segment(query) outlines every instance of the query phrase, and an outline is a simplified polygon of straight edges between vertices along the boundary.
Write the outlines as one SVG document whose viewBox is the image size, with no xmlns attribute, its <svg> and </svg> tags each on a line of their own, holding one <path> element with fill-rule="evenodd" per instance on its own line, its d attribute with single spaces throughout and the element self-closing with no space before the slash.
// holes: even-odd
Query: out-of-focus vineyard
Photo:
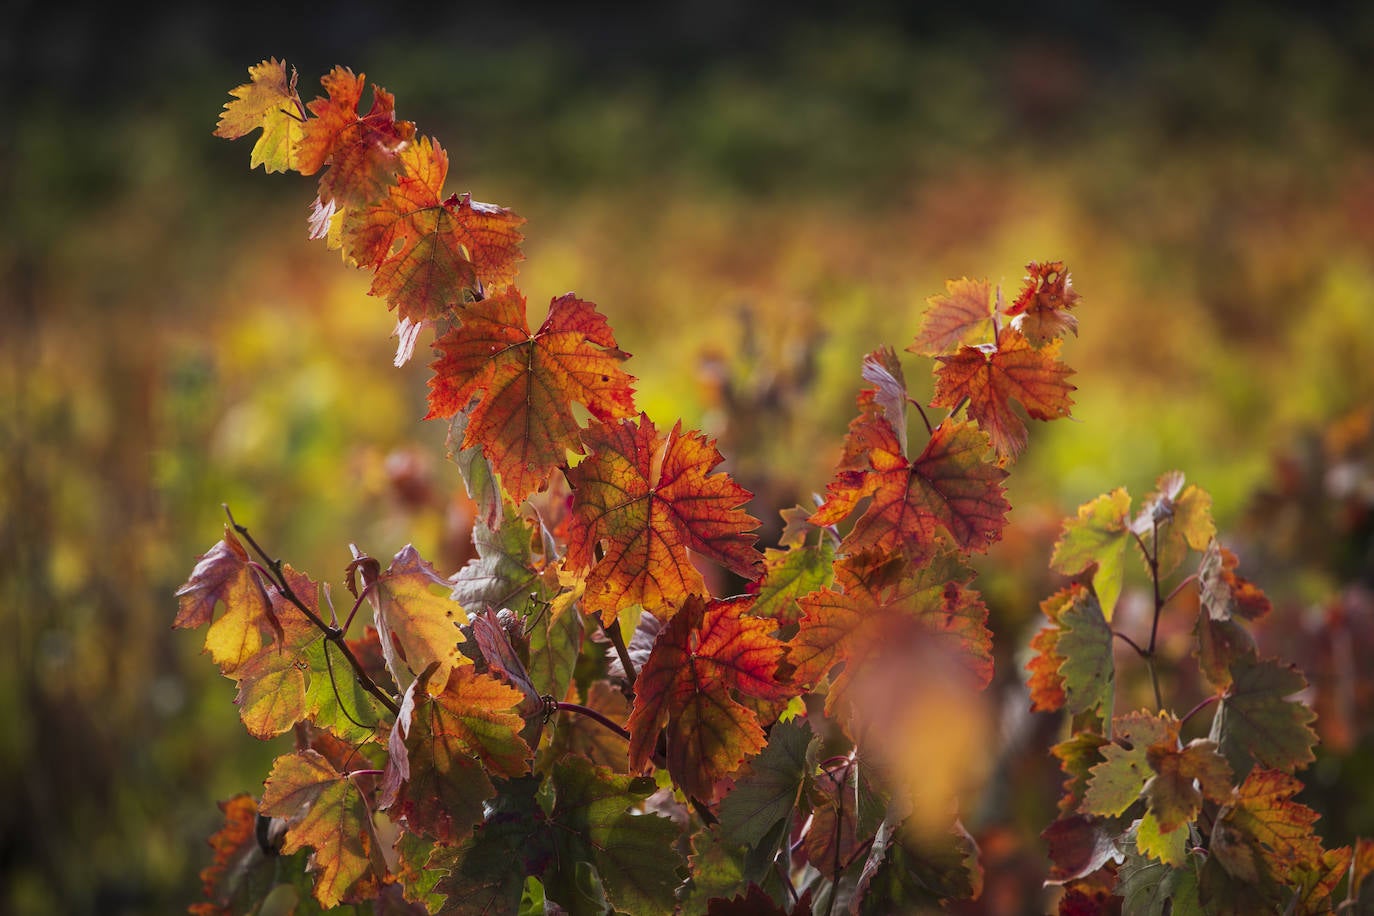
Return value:
<svg viewBox="0 0 1374 916">
<path fill-rule="evenodd" d="M 339 581 L 351 543 L 386 557 L 411 540 L 447 574 L 468 558 L 471 514 L 438 424 L 422 424 L 424 366 L 392 369 L 391 319 L 360 274 L 304 235 L 309 182 L 248 173 L 248 149 L 209 136 L 225 93 L 263 56 L 285 56 L 301 70 L 304 98 L 328 66 L 351 62 L 403 100 L 401 112 L 450 148 L 450 184 L 529 218 L 522 285 L 533 301 L 574 289 L 608 314 L 650 414 L 683 419 L 719 437 L 730 470 L 755 493 L 765 541 L 777 537 L 777 511 L 824 488 L 852 411 L 861 354 L 887 341 L 904 347 L 946 277 L 987 276 L 1014 291 L 1028 259 L 1065 259 L 1082 297 L 1080 339 L 1069 342 L 1078 422 L 1037 426 L 1012 482 L 1009 536 L 986 559 L 980 583 L 992 608 L 1005 732 L 997 790 L 971 801 L 990 877 L 983 908 L 1044 878 L 1037 829 L 1053 818 L 1057 774 L 1043 759 L 1057 723 L 1029 717 L 1018 683 L 1039 600 L 1057 584 L 1046 563 L 1062 515 L 1118 483 L 1140 492 L 1173 467 L 1215 494 L 1218 523 L 1277 607 L 1260 642 L 1308 671 L 1324 744 L 1305 795 L 1332 844 L 1374 832 L 1374 682 L 1363 668 L 1374 639 L 1374 16 L 1310 18 L 1279 9 L 1165 19 L 1114 18 L 1084 5 L 1004 23 L 951 19 L 780 20 L 683 4 L 661 30 L 645 19 L 489 18 L 456 12 L 422 30 L 358 10 L 286 27 L 188 11 L 143 24 L 129 44 L 114 44 L 106 12 L 22 12 L 5 52 L 7 116 L 0 140 L 2 327 L 0 331 L 0 781 L 0 910 L 11 912 L 168 912 L 195 898 L 219 798 L 250 789 L 276 751 L 243 735 L 227 683 L 199 653 L 199 639 L 170 631 L 175 589 L 221 530 L 221 502 L 293 566 Z"/>
</svg>

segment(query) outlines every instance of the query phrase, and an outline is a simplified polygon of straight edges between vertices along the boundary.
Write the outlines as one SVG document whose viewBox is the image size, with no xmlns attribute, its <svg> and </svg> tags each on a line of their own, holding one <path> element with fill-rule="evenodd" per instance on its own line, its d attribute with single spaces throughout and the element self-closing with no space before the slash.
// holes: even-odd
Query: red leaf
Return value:
<svg viewBox="0 0 1374 916">
<path fill-rule="evenodd" d="M 1032 262 L 1027 265 L 1028 274 L 1019 296 L 1004 313 L 1013 318 L 1012 326 L 1037 347 L 1071 332 L 1077 335 L 1078 319 L 1070 313 L 1081 297 L 1073 288 L 1070 274 L 1065 269 L 1062 261 L 1049 262 Z"/>
<path fill-rule="evenodd" d="M 741 508 L 753 495 L 722 473 L 709 473 L 722 459 L 712 440 L 696 432 L 683 433 L 679 422 L 667 436 L 662 438 L 645 414 L 637 422 L 593 423 L 582 437 L 592 454 L 566 474 L 574 493 L 568 536 L 567 560 L 573 569 L 589 570 L 583 606 L 585 613 L 601 612 L 608 626 L 622 608 L 638 603 L 662 619 L 673 613 L 673 606 L 689 595 L 705 593 L 704 581 L 689 557 L 688 550 L 717 561 L 745 578 L 756 579 L 762 559 L 753 545 L 752 531 L 759 523 Z M 596 561 L 595 546 L 603 545 L 605 556 Z"/>
<path fill-rule="evenodd" d="M 878 439 L 880 427 L 869 421 L 862 431 L 873 440 L 866 470 L 841 470 L 828 487 L 825 501 L 809 520 L 816 525 L 833 525 L 848 516 L 863 498 L 872 497 L 872 503 L 845 538 L 841 548 L 850 554 L 869 549 L 884 551 L 902 550 L 915 559 L 932 552 L 942 529 L 963 549 L 981 552 L 1000 539 L 1009 505 L 1000 482 L 1008 472 L 987 460 L 988 438 L 970 423 L 947 420 L 936 428 L 921 455 L 911 461 L 893 449 L 895 438 L 883 444 Z"/>
<path fill-rule="evenodd" d="M 942 364 L 936 371 L 937 385 L 931 406 L 954 408 L 967 397 L 969 414 L 990 437 L 999 454 L 1015 458 L 1027 442 L 1027 427 L 1011 407 L 1013 401 L 1020 403 L 1030 417 L 1039 420 L 1050 420 L 1070 416 L 1071 394 L 1076 388 L 1065 380 L 1075 371 L 1058 360 L 1059 340 L 1039 350 L 1032 348 L 1027 338 L 1013 330 L 1003 329 L 995 346 L 962 347 L 955 355 L 936 358 Z"/>
<path fill-rule="evenodd" d="M 961 345 L 978 342 L 993 330 L 993 305 L 991 284 L 986 280 L 961 279 L 946 281 L 947 294 L 930 297 L 920 331 L 907 351 L 932 356 L 947 352 Z"/>
<path fill-rule="evenodd" d="M 632 378 L 619 367 L 628 355 L 619 350 L 609 327 L 595 305 L 568 294 L 552 301 L 547 319 L 535 334 L 530 333 L 526 319 L 526 302 L 517 290 L 511 289 L 467 307 L 461 323 L 434 344 L 443 354 L 431 365 L 436 375 L 430 380 L 429 417 L 449 417 L 467 408 L 474 397 L 482 396 L 470 413 L 462 447 L 480 447 L 502 477 L 505 489 L 517 503 L 542 487 L 553 469 L 567 464 L 567 453 L 581 454 L 580 427 L 571 406 L 578 402 L 603 421 L 634 416 Z"/>
<path fill-rule="evenodd" d="M 374 87 L 373 107 L 362 117 L 357 114 L 366 76 L 356 76 L 347 68 L 337 67 L 321 80 L 329 98 L 317 98 L 307 106 L 314 117 L 306 121 L 299 147 L 298 167 L 301 174 L 310 175 L 329 165 L 330 169 L 320 180 L 320 199 L 325 205 L 333 202 L 348 206 L 362 205 L 381 197 L 397 172 L 396 156 L 414 136 L 414 125 L 394 118 L 394 96 L 379 87 Z"/>
<path fill-rule="evenodd" d="M 776 679 L 785 646 L 769 635 L 775 625 L 771 620 L 745 615 L 749 600 L 710 601 L 692 595 L 663 628 L 637 680 L 634 706 L 628 725 L 631 734 L 630 763 L 632 771 L 642 770 L 651 759 L 660 729 L 666 727 L 667 763 L 671 776 L 689 795 L 709 803 L 715 799 L 717 782 L 736 771 L 746 757 L 758 753 L 767 742 L 756 713 L 739 701 L 748 698 L 767 701 L 787 699 L 794 691 Z"/>
</svg>

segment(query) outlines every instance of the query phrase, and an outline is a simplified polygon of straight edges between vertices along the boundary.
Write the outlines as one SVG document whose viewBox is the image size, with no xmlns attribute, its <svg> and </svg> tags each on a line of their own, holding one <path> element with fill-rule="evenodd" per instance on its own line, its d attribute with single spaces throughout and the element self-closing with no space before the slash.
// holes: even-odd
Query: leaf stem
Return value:
<svg viewBox="0 0 1374 916">
<path fill-rule="evenodd" d="M 631 739 L 630 732 L 622 726 L 607 717 L 603 714 L 591 708 L 577 703 L 560 701 L 555 701 L 555 705 L 558 710 L 585 716 L 597 722 L 618 735 L 627 741 Z"/>
<path fill-rule="evenodd" d="M 632 700 L 634 693 L 634 687 L 637 677 L 637 673 L 622 634 L 618 619 L 612 627 L 607 627 L 602 620 L 599 610 L 595 616 L 597 622 L 603 633 L 615 648 L 628 680 L 628 695 Z"/>
<path fill-rule="evenodd" d="M 1150 570 L 1153 588 L 1154 608 L 1148 652 L 1146 659 L 1151 678 L 1156 704 L 1157 712 L 1163 710 L 1162 696 L 1160 690 L 1157 670 L 1155 664 L 1155 655 L 1159 623 L 1165 602 L 1161 595 L 1158 556 L 1158 519 L 1152 519 L 1152 541 L 1151 548 L 1146 554 Z M 1143 541 L 1137 534 L 1137 539 L 1143 547 Z"/>
<path fill-rule="evenodd" d="M 1141 658 L 1148 659 L 1148 652 L 1125 633 L 1117 630 L 1113 630 L 1113 636 L 1120 639 L 1130 646 Z"/>
<path fill-rule="evenodd" d="M 1198 578 L 1198 574 L 1194 573 L 1188 576 L 1177 585 L 1164 600 L 1164 604 L 1167 605 L 1176 597 L 1188 586 L 1196 582 Z"/>
<path fill-rule="evenodd" d="M 927 430 L 928 436 L 933 436 L 933 428 L 927 415 L 922 405 L 915 398 L 908 398 L 908 400 L 917 410 L 922 419 Z"/>
<path fill-rule="evenodd" d="M 248 529 L 235 520 L 227 504 L 221 504 L 235 532 L 245 539 L 266 565 L 280 594 L 307 617 L 328 639 L 336 644 L 350 665 L 360 685 L 380 702 L 393 716 L 399 714 L 399 705 L 373 681 L 349 647 L 345 638 L 345 630 L 327 624 L 297 596 L 284 575 L 283 562 L 279 559 L 272 559 L 252 536 Z"/>
<path fill-rule="evenodd" d="M 1180 722 L 1180 727 L 1185 724 L 1196 714 L 1210 705 L 1221 699 L 1220 695 L 1212 694 L 1199 701 L 1196 705 L 1181 717 Z"/>
</svg>

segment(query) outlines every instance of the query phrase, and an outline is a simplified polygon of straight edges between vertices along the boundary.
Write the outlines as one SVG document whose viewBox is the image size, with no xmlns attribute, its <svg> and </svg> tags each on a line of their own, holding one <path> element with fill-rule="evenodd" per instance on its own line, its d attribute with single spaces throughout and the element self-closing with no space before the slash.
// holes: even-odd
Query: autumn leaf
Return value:
<svg viewBox="0 0 1374 916">
<path fill-rule="evenodd" d="M 1000 539 L 1008 506 L 1001 483 L 1008 472 L 987 460 L 988 438 L 971 423 L 945 420 L 934 431 L 921 454 L 912 462 L 900 453 L 895 435 L 869 449 L 867 469 L 841 469 L 828 487 L 825 501 L 810 518 L 812 525 L 834 525 L 851 514 L 863 499 L 871 497 L 873 501 L 843 540 L 841 550 L 851 554 L 870 549 L 888 552 L 900 549 L 915 559 L 932 553 L 940 531 L 946 531 L 960 548 L 981 552 Z M 876 433 L 881 427 L 870 425 L 865 429 Z"/>
<path fill-rule="evenodd" d="M 433 690 L 441 691 L 450 671 L 456 665 L 465 663 L 457 644 L 464 638 L 458 626 L 467 623 L 468 617 L 458 602 L 430 591 L 433 585 L 450 586 L 450 582 L 439 576 L 410 544 L 396 554 L 386 572 L 373 579 L 365 569 L 364 575 L 388 667 L 398 686 L 405 687 L 432 663 L 438 664 L 429 682 Z M 407 667 L 410 673 L 409 678 L 401 674 Z M 396 657 L 396 646 L 404 658 Z"/>
<path fill-rule="evenodd" d="M 1323 853 L 1320 840 L 1312 830 L 1319 814 L 1291 798 L 1304 787 L 1297 779 L 1278 770 L 1255 768 L 1234 792 L 1228 803 L 1220 810 L 1212 833 L 1211 852 L 1228 873 L 1244 882 L 1255 883 L 1271 878 L 1284 885 L 1294 869 L 1314 870 L 1319 867 Z"/>
<path fill-rule="evenodd" d="M 1132 530 L 1150 545 L 1161 577 L 1170 575 L 1180 566 L 1189 549 L 1203 552 L 1214 539 L 1216 531 L 1211 512 L 1212 501 L 1210 494 L 1194 485 L 1184 486 L 1184 475 L 1176 470 L 1160 476 L 1155 490 L 1143 500 L 1140 512 L 1132 524 Z"/>
<path fill-rule="evenodd" d="M 765 551 L 764 571 L 759 580 L 749 586 L 756 597 L 751 612 L 756 615 L 774 618 L 781 626 L 797 622 L 804 613 L 797 600 L 829 585 L 832 580 L 835 549 L 832 540 L 823 539 L 816 546 L 795 546 L 788 550 L 769 549 Z"/>
<path fill-rule="evenodd" d="M 1054 650 L 1063 660 L 1058 670 L 1063 682 L 1066 708 L 1074 715 L 1097 709 L 1108 722 L 1112 718 L 1115 686 L 1115 671 L 1113 651 L 1113 633 L 1094 594 L 1080 591 L 1072 602 L 1059 613 L 1060 634 Z"/>
<path fill-rule="evenodd" d="M 1126 548 L 1132 536 L 1128 518 L 1131 500 L 1125 488 L 1119 488 L 1080 506 L 1075 518 L 1067 520 L 1055 545 L 1051 560 L 1051 568 L 1067 575 L 1078 575 L 1093 567 L 1092 585 L 1099 599 L 1105 620 L 1109 622 L 1122 589 Z"/>
<path fill-rule="evenodd" d="M 642 771 L 652 757 L 660 729 L 666 728 L 667 767 L 675 782 L 690 796 L 709 803 L 716 799 L 717 782 L 736 771 L 745 758 L 759 752 L 765 745 L 763 727 L 754 711 L 740 701 L 786 699 L 794 691 L 777 680 L 777 669 L 785 651 L 783 644 L 769 635 L 775 625 L 767 619 L 747 616 L 748 599 L 706 602 L 698 596 L 690 596 L 665 625 L 637 679 L 633 711 L 629 720 L 631 771 Z"/>
<path fill-rule="evenodd" d="M 1189 835 L 1189 831 L 1186 823 L 1178 824 L 1168 829 L 1158 821 L 1154 811 L 1148 810 L 1136 825 L 1136 844 L 1139 851 L 1144 855 L 1175 867 L 1183 865 L 1186 860 Z"/>
<path fill-rule="evenodd" d="M 378 200 L 349 209 L 342 226 L 345 249 L 359 266 L 376 270 L 369 294 L 385 299 L 403 323 L 412 325 L 446 316 L 479 290 L 499 290 L 513 282 L 520 254 L 522 218 L 505 208 L 472 202 L 469 195 L 444 198 L 444 184 L 448 169 L 448 155 L 438 144 L 423 138 L 402 148 L 396 155 L 397 178 Z"/>
<path fill-rule="evenodd" d="M 573 404 L 581 404 L 597 418 L 608 421 L 634 416 L 633 378 L 619 367 L 628 355 L 620 351 L 605 319 L 592 304 L 568 294 L 553 300 L 547 318 L 537 332 L 530 334 L 526 320 L 526 302 L 517 290 L 510 289 L 467 307 L 460 324 L 434 343 L 442 355 L 432 364 L 428 417 L 447 417 L 465 409 L 480 393 L 480 399 L 470 410 L 462 447 L 480 447 L 499 474 L 506 490 L 517 503 L 543 486 L 551 471 L 568 463 L 568 454 L 581 454 L 580 425 L 573 413 Z"/>
<path fill-rule="evenodd" d="M 1070 416 L 1074 387 L 1065 380 L 1075 371 L 1058 360 L 1059 341 L 1036 350 L 1025 337 L 1013 330 L 1003 329 L 994 344 L 962 347 L 955 355 L 936 357 L 941 364 L 935 372 L 937 383 L 931 407 L 955 408 L 966 399 L 968 415 L 990 436 L 993 446 L 1000 455 L 1015 458 L 1027 443 L 1027 427 L 1011 406 L 1015 400 L 1033 420 L 1051 420 Z"/>
<path fill-rule="evenodd" d="M 1196 862 L 1185 859 L 1182 867 L 1174 868 L 1148 856 L 1128 854 L 1118 870 L 1117 894 L 1125 900 L 1121 912 L 1146 916 L 1168 916 L 1172 914 L 1200 914 L 1204 912 L 1198 899 L 1198 876 Z"/>
<path fill-rule="evenodd" d="M 945 281 L 947 293 L 930 297 L 921 328 L 908 352 L 931 356 L 946 353 L 959 347 L 980 342 L 993 332 L 994 307 L 990 281 L 962 279 Z"/>
<path fill-rule="evenodd" d="M 1213 721 L 1211 737 L 1218 741 L 1224 754 L 1239 773 L 1248 771 L 1252 762 L 1266 768 L 1289 771 L 1312 762 L 1315 758 L 1312 749 L 1318 739 L 1310 725 L 1317 717 L 1308 706 L 1289 698 L 1307 688 L 1307 680 L 1296 667 L 1283 665 L 1275 660 L 1260 660 L 1251 654 L 1236 659 L 1231 665 L 1232 683 L 1223 697 Z"/>
<path fill-rule="evenodd" d="M 293 67 L 288 78 L 285 62 L 272 58 L 248 69 L 252 81 L 230 91 L 235 100 L 225 104 L 213 135 L 228 139 L 236 139 L 260 128 L 262 132 L 252 150 L 250 168 L 262 164 L 266 173 L 282 172 L 298 169 L 298 148 L 302 138 L 305 111 L 296 90 L 297 74 Z"/>
<path fill-rule="evenodd" d="M 942 909 L 947 902 L 979 899 L 982 890 L 983 872 L 978 860 L 979 850 L 973 836 L 957 821 L 944 834 L 932 836 L 923 831 L 912 831 L 885 819 L 874 835 L 874 841 L 854 891 L 857 912 L 861 914 L 889 914 L 895 912 L 920 912 L 929 908 Z"/>
<path fill-rule="evenodd" d="M 1103 761 L 1092 768 L 1082 807 L 1084 813 L 1102 816 L 1120 816 L 1139 798 L 1146 784 L 1155 774 L 1149 763 L 1149 749 L 1156 745 L 1177 745 L 1179 724 L 1173 716 L 1160 717 L 1143 712 L 1116 717 L 1112 724 L 1113 740 L 1101 748 Z"/>
<path fill-rule="evenodd" d="M 1051 865 L 1046 885 L 1065 885 L 1091 874 L 1110 862 L 1120 862 L 1125 857 L 1114 840 L 1115 831 L 1109 829 L 1108 825 L 1100 819 L 1079 814 L 1061 816 L 1040 833 L 1048 846 Z"/>
<path fill-rule="evenodd" d="M 1040 602 L 1041 611 L 1049 620 L 1049 624 L 1041 628 L 1032 638 L 1030 646 L 1034 653 L 1025 666 L 1030 675 L 1027 684 L 1033 712 L 1055 712 L 1062 708 L 1066 699 L 1064 679 L 1059 670 L 1066 660 L 1058 650 L 1058 642 L 1061 635 L 1060 616 L 1065 609 L 1073 605 L 1080 597 L 1085 588 L 1077 583 L 1073 583 Z"/>
<path fill-rule="evenodd" d="M 213 862 L 199 873 L 206 902 L 193 904 L 189 911 L 196 916 L 229 916 L 233 913 L 245 911 L 254 899 L 265 895 L 272 882 L 270 874 L 264 874 L 264 865 L 267 861 L 256 837 L 257 800 L 245 793 L 218 803 L 218 807 L 224 815 L 224 824 L 208 841 L 214 852 Z"/>
<path fill-rule="evenodd" d="M 408 688 L 389 740 L 389 758 L 382 782 L 379 807 L 394 808 L 412 829 L 447 845 L 463 840 L 483 817 L 483 802 L 496 793 L 486 774 L 516 776 L 528 770 L 529 748 L 518 735 L 526 722 L 512 710 L 520 706 L 521 692 L 466 666 L 452 673 L 442 695 L 429 696 L 424 675 Z"/>
<path fill-rule="evenodd" d="M 313 894 L 326 909 L 350 899 L 350 891 L 372 871 L 371 858 L 375 843 L 367 802 L 350 774 L 339 772 L 331 762 L 312 749 L 278 757 L 267 780 L 259 809 L 262 814 L 286 819 L 288 825 L 281 851 L 289 855 L 305 847 L 314 848 L 309 868 L 317 874 Z"/>
<path fill-rule="evenodd" d="M 1103 761 L 1102 749 L 1108 742 L 1106 738 L 1091 731 L 1079 731 L 1063 741 L 1051 747 L 1051 752 L 1060 762 L 1064 777 L 1062 795 L 1058 805 L 1061 816 L 1073 814 L 1080 809 L 1091 777 L 1092 768 Z"/>
<path fill-rule="evenodd" d="M 1252 622 L 1271 611 L 1271 602 L 1258 587 L 1235 573 L 1240 559 L 1231 551 L 1213 540 L 1206 548 L 1198 573 L 1200 601 L 1209 618 L 1215 621 L 1229 621 L 1236 616 Z"/>
<path fill-rule="evenodd" d="M 1204 799 L 1219 803 L 1225 802 L 1229 798 L 1232 787 L 1232 769 L 1219 751 L 1217 743 L 1209 739 L 1195 739 L 1181 749 L 1167 741 L 1147 747 L 1147 761 L 1155 774 L 1144 787 L 1149 812 L 1154 818 L 1161 833 L 1168 833 L 1197 819 Z"/>
<path fill-rule="evenodd" d="M 604 625 L 610 625 L 620 610 L 636 603 L 663 618 L 688 595 L 705 593 L 704 580 L 692 563 L 688 550 L 720 563 L 748 580 L 756 579 L 761 558 L 752 544 L 757 521 L 741 509 L 752 495 L 724 473 L 710 474 L 722 459 L 711 440 L 697 432 L 682 433 L 680 422 L 663 438 L 646 415 L 635 422 L 593 423 L 582 437 L 592 454 L 566 473 L 574 492 L 566 558 L 573 569 L 589 570 L 583 605 L 584 613 L 601 613 Z M 604 547 L 604 556 L 597 561 L 596 546 Z"/>
<path fill-rule="evenodd" d="M 788 662 L 794 667 L 793 680 L 800 686 L 815 686 L 842 661 L 845 667 L 836 675 L 826 696 L 827 716 L 839 711 L 856 676 L 889 655 L 897 665 L 930 647 L 965 671 L 976 688 L 986 687 L 992 676 L 991 635 L 986 627 L 987 609 L 977 592 L 967 586 L 974 574 L 955 553 L 946 552 L 914 566 L 900 556 L 871 566 L 871 555 L 838 562 L 835 567 L 836 586 L 803 598 L 798 602 L 805 612 L 797 633 L 789 643 Z"/>
<path fill-rule="evenodd" d="M 224 538 L 199 559 L 187 582 L 177 590 L 179 609 L 173 627 L 193 628 L 210 624 L 205 641 L 205 650 L 226 675 L 231 675 L 236 669 L 263 649 L 265 636 L 269 642 L 275 629 L 270 600 L 242 545 L 227 525 Z M 214 608 L 222 602 L 224 611 L 217 621 L 213 619 Z"/>
<path fill-rule="evenodd" d="M 321 80 L 329 98 L 317 98 L 307 106 L 313 117 L 306 121 L 298 148 L 297 167 L 303 175 L 312 175 L 328 164 L 331 169 L 320 178 L 319 196 L 322 203 L 343 206 L 360 206 L 381 198 L 398 170 L 397 155 L 414 136 L 414 125 L 394 118 L 394 96 L 379 87 L 374 87 L 374 103 L 367 115 L 359 116 L 358 109 L 366 78 L 342 67 L 336 67 Z"/>
<path fill-rule="evenodd" d="M 550 754 L 555 759 L 566 754 L 585 758 L 598 765 L 619 773 L 629 772 L 627 745 L 621 736 L 586 716 L 565 711 L 560 713 Z M 588 687 L 587 694 L 582 704 L 622 727 L 626 725 L 631 711 L 630 703 L 622 692 L 605 680 L 596 680 Z"/>
<path fill-rule="evenodd" d="M 1028 273 L 1019 296 L 1005 310 L 1006 315 L 1012 318 L 1012 326 L 1037 347 L 1069 333 L 1077 334 L 1078 320 L 1070 311 L 1082 297 L 1073 288 L 1070 274 L 1065 269 L 1062 261 L 1049 262 L 1032 262 L 1027 265 Z"/>
</svg>

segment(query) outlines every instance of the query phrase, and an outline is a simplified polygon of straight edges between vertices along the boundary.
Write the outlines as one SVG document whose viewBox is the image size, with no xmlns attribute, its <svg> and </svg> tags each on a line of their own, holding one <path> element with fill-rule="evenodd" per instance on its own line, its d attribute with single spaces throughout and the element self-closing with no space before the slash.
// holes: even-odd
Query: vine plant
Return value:
<svg viewBox="0 0 1374 916">
<path fill-rule="evenodd" d="M 531 332 L 517 278 L 523 220 L 510 210 L 446 192 L 447 154 L 395 114 L 393 96 L 374 86 L 372 108 L 359 114 L 365 79 L 340 66 L 322 78 L 325 95 L 303 106 L 285 62 L 264 60 L 231 95 L 215 134 L 234 139 L 261 128 L 251 164 L 320 177 L 310 231 L 373 276 L 370 290 L 396 312 L 399 366 L 429 328 L 435 333 L 428 417 L 450 421 L 457 465 L 478 508 L 475 561 L 445 578 L 408 545 L 385 564 L 355 548 L 344 581 L 348 602 L 273 555 L 234 517 L 179 591 L 178 627 L 208 627 L 205 649 L 237 687 L 241 720 L 256 738 L 293 733 L 296 748 L 276 759 L 260 796 L 228 799 L 196 914 L 310 912 L 348 906 L 390 913 L 894 913 L 977 899 L 982 880 L 976 843 L 958 820 L 954 782 L 928 779 L 911 754 L 923 696 L 969 711 L 992 676 L 991 634 L 968 560 L 1000 539 L 1009 507 L 1001 483 L 1027 440 L 1026 422 L 1070 415 L 1073 372 L 1058 358 L 1079 298 L 1062 263 L 1035 263 L 1011 304 L 986 281 L 956 280 L 932 304 L 908 352 L 935 359 L 937 421 L 908 395 L 900 359 L 888 346 L 871 352 L 838 469 L 814 508 L 788 510 L 780 549 L 757 550 L 745 490 L 717 468 L 723 458 L 707 436 L 638 412 L 624 354 L 597 305 L 570 294 L 553 299 L 542 324 Z M 1342 879 L 1351 902 L 1374 861 L 1374 848 L 1322 850 L 1292 772 L 1312 759 L 1311 713 L 1291 697 L 1305 686 L 1299 672 L 1258 656 L 1242 625 L 1267 605 L 1215 540 L 1208 496 L 1170 473 L 1134 516 L 1124 489 L 1089 503 L 1066 525 L 1051 564 L 1076 580 L 1043 605 L 1051 623 L 1035 638 L 1030 685 L 1034 708 L 1072 713 L 1072 734 L 1054 749 L 1067 776 L 1060 817 L 1046 832 L 1065 911 L 1236 912 L 1329 910 Z M 1201 595 L 1196 654 L 1214 691 L 1181 717 L 1166 708 L 1159 684 L 1158 619 L 1194 585 Z M 1142 554 L 1155 587 L 1149 640 L 1112 628 L 1127 552 Z M 1114 642 L 1131 647 L 1151 673 L 1155 708 L 1115 714 Z M 1210 711 L 1211 735 L 1183 743 L 1184 729 Z M 745 583 L 745 594 L 717 596 L 722 569 Z M 1201 568 L 1163 594 L 1193 551 Z"/>
</svg>

